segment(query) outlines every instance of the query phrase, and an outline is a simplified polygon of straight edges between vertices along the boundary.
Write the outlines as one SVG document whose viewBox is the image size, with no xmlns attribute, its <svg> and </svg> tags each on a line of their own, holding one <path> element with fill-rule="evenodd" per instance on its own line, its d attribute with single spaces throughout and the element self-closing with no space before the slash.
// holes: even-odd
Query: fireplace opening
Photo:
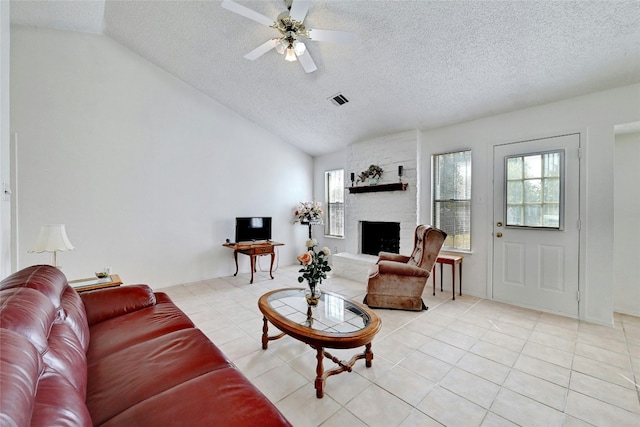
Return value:
<svg viewBox="0 0 640 427">
<path fill-rule="evenodd" d="M 381 222 L 361 221 L 361 253 L 365 254 L 376 255 L 382 251 L 394 253 L 399 253 L 400 245 L 400 223 L 394 222 Z"/>
</svg>

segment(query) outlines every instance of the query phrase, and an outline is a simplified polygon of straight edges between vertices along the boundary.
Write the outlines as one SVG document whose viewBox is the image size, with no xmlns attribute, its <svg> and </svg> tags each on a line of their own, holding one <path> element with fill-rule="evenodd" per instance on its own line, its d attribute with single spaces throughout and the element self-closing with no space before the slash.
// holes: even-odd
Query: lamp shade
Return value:
<svg viewBox="0 0 640 427">
<path fill-rule="evenodd" d="M 289 46 L 286 50 L 285 60 L 291 62 L 296 61 L 297 59 L 294 49 L 292 45 L 289 45 Z"/>
<path fill-rule="evenodd" d="M 28 252 L 34 252 L 38 253 L 45 252 L 66 251 L 76 249 L 69 240 L 67 236 L 64 224 L 53 224 L 49 225 L 43 225 L 41 228 L 40 233 L 35 244 Z"/>
</svg>

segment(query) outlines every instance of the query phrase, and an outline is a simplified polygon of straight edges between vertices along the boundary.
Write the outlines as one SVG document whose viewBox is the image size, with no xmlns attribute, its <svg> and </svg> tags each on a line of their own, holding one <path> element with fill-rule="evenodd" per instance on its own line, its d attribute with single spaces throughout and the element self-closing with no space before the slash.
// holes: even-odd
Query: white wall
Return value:
<svg viewBox="0 0 640 427">
<path fill-rule="evenodd" d="M 466 293 L 484 297 L 490 296 L 489 292 L 492 219 L 492 147 L 497 144 L 520 141 L 579 131 L 584 154 L 581 169 L 581 214 L 582 220 L 581 243 L 581 289 L 583 297 L 580 308 L 580 317 L 586 320 L 611 325 L 613 306 L 614 249 L 613 236 L 614 128 L 616 124 L 633 122 L 640 118 L 640 84 L 624 87 L 444 128 L 422 132 L 421 152 L 422 166 L 421 182 L 424 192 L 431 187 L 430 165 L 428 161 L 432 154 L 471 147 L 473 167 L 472 212 L 472 254 L 464 259 L 464 289 Z M 430 213 L 430 199 L 423 194 L 421 222 L 428 221 Z"/>
<path fill-rule="evenodd" d="M 617 312 L 640 316 L 640 171 L 640 133 L 616 134 L 615 143 L 614 228 L 614 266 L 615 278 L 613 290 L 614 310 Z"/>
<path fill-rule="evenodd" d="M 59 262 L 68 278 L 88 277 L 104 266 L 110 266 L 128 283 L 145 282 L 157 287 L 233 274 L 232 252 L 221 245 L 226 237 L 233 240 L 235 216 L 273 216 L 273 239 L 286 243 L 280 250 L 280 265 L 292 265 L 297 254 L 296 242 L 305 240 L 304 230 L 291 224 L 296 202 L 312 198 L 313 159 L 104 36 L 13 26 L 11 36 L 11 126 L 20 135 L 18 151 L 19 267 L 50 261 L 49 254 L 27 254 L 43 223 L 65 223 L 69 237 L 77 250 L 59 254 Z M 240 271 L 248 272 L 248 257 L 240 256 Z"/>
<path fill-rule="evenodd" d="M 10 273 L 12 260 L 11 249 L 11 199 L 5 200 L 1 185 L 5 185 L 10 188 L 11 183 L 10 166 L 10 122 L 9 105 L 10 51 L 10 2 L 4 0 L 0 5 L 0 278 L 4 277 Z"/>
</svg>

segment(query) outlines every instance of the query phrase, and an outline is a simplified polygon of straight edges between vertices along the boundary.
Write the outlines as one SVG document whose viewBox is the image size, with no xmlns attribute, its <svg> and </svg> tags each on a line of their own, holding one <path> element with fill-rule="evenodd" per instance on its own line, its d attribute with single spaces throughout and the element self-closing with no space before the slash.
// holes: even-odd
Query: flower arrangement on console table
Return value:
<svg viewBox="0 0 640 427">
<path fill-rule="evenodd" d="M 326 273 L 332 270 L 328 263 L 328 258 L 331 254 L 330 248 L 325 247 L 316 253 L 317 240 L 313 239 L 309 239 L 306 243 L 307 251 L 296 258 L 301 263 L 302 267 L 298 272 L 303 274 L 298 277 L 298 282 L 301 283 L 306 280 L 309 287 L 305 291 L 305 296 L 308 304 L 311 306 L 317 305 L 321 295 L 320 285 L 323 279 L 327 278 Z"/>
<path fill-rule="evenodd" d="M 376 185 L 379 179 L 384 171 L 380 166 L 371 164 L 366 170 L 360 172 L 358 182 L 364 182 L 368 180 L 370 185 Z"/>
<path fill-rule="evenodd" d="M 309 229 L 309 239 L 312 239 L 312 225 L 323 224 L 323 214 L 322 203 L 318 201 L 310 201 L 308 202 L 301 202 L 297 208 L 294 213 L 295 218 L 294 222 L 300 222 L 301 224 L 308 225 Z"/>
</svg>

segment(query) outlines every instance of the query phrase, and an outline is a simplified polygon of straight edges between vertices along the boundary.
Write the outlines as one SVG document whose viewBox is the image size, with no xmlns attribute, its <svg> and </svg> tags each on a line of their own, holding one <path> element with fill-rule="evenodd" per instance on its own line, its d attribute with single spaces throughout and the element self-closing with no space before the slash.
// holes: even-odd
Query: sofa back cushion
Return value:
<svg viewBox="0 0 640 427">
<path fill-rule="evenodd" d="M 87 383 L 86 376 L 86 357 L 76 336 L 66 323 L 55 323 L 55 309 L 45 296 L 35 290 L 26 288 L 16 288 L 0 291 L 0 388 L 0 425 L 23 426 L 46 426 L 59 425 L 90 426 L 92 422 L 85 401 Z"/>
<path fill-rule="evenodd" d="M 47 265 L 38 265 L 28 267 L 9 276 L 0 282 L 0 290 L 23 288 L 28 288 L 36 290 L 45 296 L 55 308 L 58 319 L 68 324 L 77 336 L 82 345 L 85 353 L 89 344 L 89 330 L 84 306 L 78 294 L 68 283 L 66 276 L 57 268 Z"/>
<path fill-rule="evenodd" d="M 56 318 L 56 310 L 48 299 L 42 294 L 32 289 L 24 288 L 13 288 L 0 291 L 0 328 L 12 330 L 26 338 L 42 356 L 48 349 L 48 339 L 51 328 Z"/>
<path fill-rule="evenodd" d="M 2 364 L 0 388 L 0 417 L 0 425 L 91 425 L 91 420 L 85 403 L 87 384 L 86 348 L 88 344 L 89 336 L 84 307 L 75 290 L 69 287 L 65 277 L 54 267 L 36 266 L 21 271 L 0 282 L 0 353 Z"/>
<path fill-rule="evenodd" d="M 0 398 L 0 426 L 26 426 L 30 425 L 33 408 L 35 404 L 35 393 L 39 378 L 44 368 L 40 354 L 27 338 L 13 331 L 6 329 L 0 329 L 0 380 L 1 389 Z"/>
</svg>

